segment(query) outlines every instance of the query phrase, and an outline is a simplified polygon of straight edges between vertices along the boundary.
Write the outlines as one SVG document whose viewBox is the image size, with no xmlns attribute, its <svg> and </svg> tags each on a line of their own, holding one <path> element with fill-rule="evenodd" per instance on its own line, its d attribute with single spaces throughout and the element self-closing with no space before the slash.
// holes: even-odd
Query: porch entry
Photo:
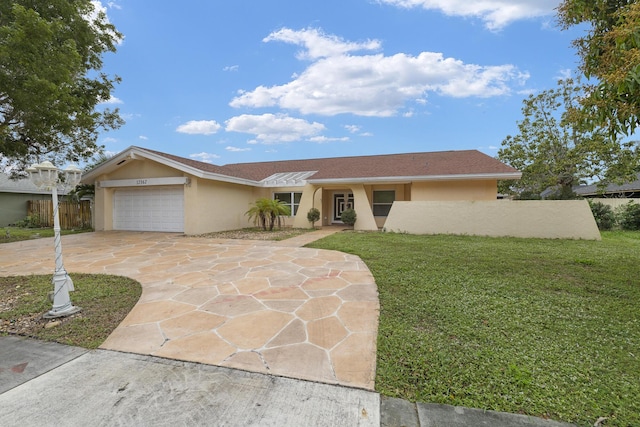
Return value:
<svg viewBox="0 0 640 427">
<path fill-rule="evenodd" d="M 333 214 L 332 223 L 341 222 L 341 216 L 343 211 L 350 208 L 354 208 L 354 201 L 352 193 L 341 192 L 333 193 Z"/>
</svg>

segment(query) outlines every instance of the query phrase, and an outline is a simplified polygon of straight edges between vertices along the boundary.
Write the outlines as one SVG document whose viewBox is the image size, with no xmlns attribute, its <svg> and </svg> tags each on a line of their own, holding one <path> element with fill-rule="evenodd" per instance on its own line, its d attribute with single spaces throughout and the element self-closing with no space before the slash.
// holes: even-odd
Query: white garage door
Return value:
<svg viewBox="0 0 640 427">
<path fill-rule="evenodd" d="M 115 191 L 113 206 L 113 230 L 184 232 L 184 202 L 183 187 L 161 188 L 148 188 L 142 189 L 120 189 Z"/>
</svg>

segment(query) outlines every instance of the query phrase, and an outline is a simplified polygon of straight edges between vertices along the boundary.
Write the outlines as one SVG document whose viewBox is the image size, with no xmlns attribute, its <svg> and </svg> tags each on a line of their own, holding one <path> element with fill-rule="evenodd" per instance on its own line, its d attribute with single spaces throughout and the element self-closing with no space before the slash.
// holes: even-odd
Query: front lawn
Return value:
<svg viewBox="0 0 640 427">
<path fill-rule="evenodd" d="M 347 232 L 333 235 L 308 245 L 317 248 L 335 249 L 359 255 L 372 271 L 379 289 L 381 308 L 379 330 L 376 387 L 382 394 L 416 401 L 440 403 L 526 414 L 591 426 L 601 417 L 607 417 L 600 426 L 640 426 L 640 232 L 604 232 L 602 241 L 581 241 L 475 237 L 467 236 L 416 236 L 400 234 Z"/>
<path fill-rule="evenodd" d="M 0 227 L 0 243 L 9 243 L 17 241 L 27 240 L 54 236 L 54 232 L 53 228 L 29 228 L 7 227 Z M 90 229 L 77 229 L 73 230 L 61 230 L 61 235 L 74 234 L 93 231 Z"/>
<path fill-rule="evenodd" d="M 83 309 L 78 313 L 67 317 L 49 320 L 43 319 L 42 315 L 52 309 L 52 303 L 48 297 L 48 293 L 53 290 L 52 275 L 43 275 L 0 277 L 0 334 L 12 333 L 86 348 L 97 348 L 123 320 L 139 299 L 142 289 L 140 283 L 127 277 L 94 274 L 94 275 L 72 273 L 71 276 L 74 283 L 75 291 L 70 293 L 72 304 Z"/>
</svg>

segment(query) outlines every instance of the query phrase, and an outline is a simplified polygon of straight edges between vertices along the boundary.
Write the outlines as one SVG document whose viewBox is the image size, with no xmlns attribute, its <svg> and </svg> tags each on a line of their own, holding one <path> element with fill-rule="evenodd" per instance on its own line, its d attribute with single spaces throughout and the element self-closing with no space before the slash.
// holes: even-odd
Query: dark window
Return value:
<svg viewBox="0 0 640 427">
<path fill-rule="evenodd" d="M 395 190 L 386 190 L 382 191 L 373 191 L 373 216 L 388 216 L 390 210 L 392 205 L 395 200 Z"/>
</svg>

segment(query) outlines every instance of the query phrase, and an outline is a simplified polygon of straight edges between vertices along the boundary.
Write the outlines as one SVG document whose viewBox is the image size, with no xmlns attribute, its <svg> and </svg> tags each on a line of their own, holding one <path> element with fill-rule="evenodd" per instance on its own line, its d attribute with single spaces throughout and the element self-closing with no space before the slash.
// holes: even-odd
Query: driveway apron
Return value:
<svg viewBox="0 0 640 427">
<path fill-rule="evenodd" d="M 339 252 L 296 247 L 313 239 L 313 233 L 297 240 L 276 242 L 237 240 L 222 240 L 182 236 L 177 234 L 137 232 L 97 232 L 63 236 L 64 265 L 68 272 L 110 274 L 130 277 L 142 283 L 143 293 L 138 303 L 100 348 L 229 367 L 294 378 L 373 389 L 375 374 L 377 329 L 379 307 L 377 290 L 373 276 L 359 257 Z M 48 238 L 0 245 L 0 276 L 53 273 L 53 240 Z"/>
</svg>

